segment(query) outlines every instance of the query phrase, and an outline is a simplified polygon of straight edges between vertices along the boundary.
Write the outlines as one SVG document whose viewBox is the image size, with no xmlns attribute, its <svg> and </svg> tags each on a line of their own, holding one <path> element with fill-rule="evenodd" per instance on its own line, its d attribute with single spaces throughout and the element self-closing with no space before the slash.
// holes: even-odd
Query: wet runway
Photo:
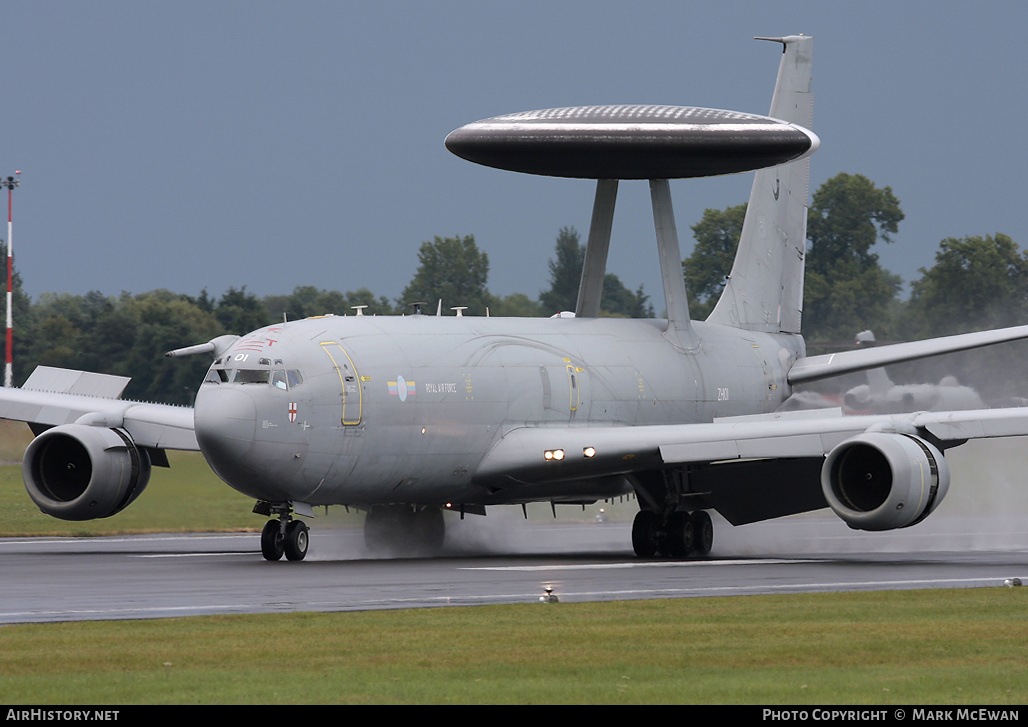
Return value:
<svg viewBox="0 0 1028 727">
<path fill-rule="evenodd" d="M 880 589 L 998 587 L 1014 577 L 1028 584 L 1028 538 L 1020 518 L 933 518 L 908 531 L 879 534 L 853 533 L 831 515 L 807 516 L 736 528 L 719 521 L 713 556 L 699 561 L 639 560 L 631 552 L 629 522 L 525 522 L 512 514 L 452 523 L 443 557 L 372 558 L 364 548 L 360 528 L 337 528 L 314 520 L 310 553 L 304 562 L 265 562 L 260 555 L 259 534 L 215 535 L 159 535 L 101 538 L 0 539 L 3 585 L 0 597 L 0 623 L 175 617 L 189 615 L 385 609 L 538 602 L 547 586 L 563 602 Z"/>
</svg>

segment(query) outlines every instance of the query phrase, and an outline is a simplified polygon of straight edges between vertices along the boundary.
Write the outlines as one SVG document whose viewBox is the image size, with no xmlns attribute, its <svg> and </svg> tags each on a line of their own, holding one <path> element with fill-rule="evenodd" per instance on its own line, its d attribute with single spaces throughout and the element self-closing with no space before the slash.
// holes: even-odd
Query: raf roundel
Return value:
<svg viewBox="0 0 1028 727">
<path fill-rule="evenodd" d="M 640 105 L 612 105 L 546 109 L 499 116 L 468 124 L 450 133 L 445 140 L 446 147 L 457 156 L 489 167 L 547 176 L 598 179 L 668 179 L 702 177 L 746 172 L 792 161 L 810 155 L 821 145 L 817 135 L 801 126 L 770 117 L 724 110 L 691 107 Z"/>
</svg>

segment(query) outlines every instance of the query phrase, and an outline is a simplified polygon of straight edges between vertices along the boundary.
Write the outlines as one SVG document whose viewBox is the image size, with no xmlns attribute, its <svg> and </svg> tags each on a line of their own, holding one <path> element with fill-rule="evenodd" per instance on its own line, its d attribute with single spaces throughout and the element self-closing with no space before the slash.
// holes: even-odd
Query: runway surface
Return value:
<svg viewBox="0 0 1028 727">
<path fill-rule="evenodd" d="M 35 538 L 0 540 L 3 584 L 0 600 L 0 623 L 156 618 L 197 615 L 315 611 L 341 611 L 538 602 L 547 586 L 563 602 L 880 589 L 1001 587 L 1014 577 L 1028 585 L 1028 538 L 1021 518 L 940 519 L 901 533 L 874 534 L 854 533 L 829 514 L 734 528 L 719 521 L 713 556 L 697 561 L 639 560 L 630 552 L 630 523 L 534 522 L 491 516 L 455 523 L 448 532 L 447 551 L 439 558 L 373 558 L 365 551 L 361 530 L 314 521 L 310 553 L 304 562 L 265 562 L 260 555 L 259 534 L 209 535 L 159 535 L 100 538 Z"/>
</svg>

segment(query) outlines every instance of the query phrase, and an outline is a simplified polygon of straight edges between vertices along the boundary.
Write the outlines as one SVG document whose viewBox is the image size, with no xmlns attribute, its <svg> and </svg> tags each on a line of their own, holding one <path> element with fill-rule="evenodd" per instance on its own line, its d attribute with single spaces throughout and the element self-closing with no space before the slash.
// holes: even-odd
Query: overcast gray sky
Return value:
<svg viewBox="0 0 1028 727">
<path fill-rule="evenodd" d="M 480 167 L 451 155 L 442 144 L 448 132 L 468 122 L 505 113 L 560 106 L 618 103 L 679 104 L 767 114 L 781 48 L 751 38 L 805 33 L 814 37 L 814 128 L 823 144 L 812 160 L 812 189 L 839 172 L 862 173 L 879 186 L 891 186 L 907 216 L 893 244 L 879 250 L 884 267 L 910 281 L 931 264 L 942 238 L 1003 232 L 1028 247 L 1028 213 L 1025 203 L 1028 4 L 1013 1 L 731 2 L 561 0 L 389 2 L 210 0 L 204 2 L 7 0 L 0 13 L 0 175 L 23 172 L 14 200 L 14 252 L 27 292 L 143 292 L 161 287 L 194 295 L 244 287 L 259 295 L 290 293 L 299 284 L 397 297 L 416 269 L 418 245 L 437 236 L 472 235 L 491 261 L 491 292 L 537 294 L 548 287 L 548 264 L 559 228 L 568 224 L 587 234 L 594 182 L 529 176 Z M 632 289 L 643 284 L 659 310 L 662 299 L 647 185 L 622 183 L 608 268 Z M 746 201 L 752 175 L 671 182 L 683 256 L 692 248 L 691 229 L 707 207 L 720 209 Z"/>
</svg>

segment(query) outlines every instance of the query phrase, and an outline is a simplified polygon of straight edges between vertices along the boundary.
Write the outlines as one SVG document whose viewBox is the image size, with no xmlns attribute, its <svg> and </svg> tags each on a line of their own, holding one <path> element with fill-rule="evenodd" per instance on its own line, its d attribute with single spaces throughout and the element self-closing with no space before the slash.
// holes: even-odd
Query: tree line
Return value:
<svg viewBox="0 0 1028 727">
<path fill-rule="evenodd" d="M 566 227 L 559 230 L 549 268 L 549 288 L 534 297 L 522 292 L 500 297 L 488 291 L 489 256 L 478 248 L 473 235 L 437 238 L 422 243 L 414 276 L 396 299 L 378 295 L 365 288 L 344 292 L 301 285 L 290 293 L 260 297 L 235 287 L 215 299 L 205 289 L 195 296 L 163 290 L 113 296 L 94 291 L 81 295 L 46 293 L 30 301 L 16 270 L 14 298 L 14 378 L 17 386 L 39 365 L 75 368 L 132 377 L 125 398 L 189 404 L 210 362 L 201 356 L 167 360 L 163 354 L 167 349 L 202 342 L 225 333 L 242 334 L 273 322 L 326 314 L 347 315 L 362 305 L 366 315 L 392 315 L 411 312 L 411 304 L 422 302 L 433 313 L 438 300 L 467 307 L 465 315 L 544 316 L 575 308 L 585 249 L 577 229 Z M 906 300 L 900 300 L 901 278 L 880 267 L 875 246 L 893 243 L 904 215 L 891 187 L 878 187 L 861 175 L 842 173 L 826 181 L 814 194 L 809 210 L 803 328 L 810 354 L 847 346 L 860 330 L 871 329 L 878 341 L 908 340 L 1028 322 L 1028 254 L 1003 233 L 942 240 L 931 267 L 921 268 Z M 693 319 L 703 319 L 716 301 L 735 256 L 746 204 L 720 210 L 708 209 L 692 228 L 696 244 L 682 265 Z M 968 379 L 979 371 L 990 384 L 1013 376 L 1024 382 L 1028 358 L 1024 345 L 1013 344 L 988 353 L 961 354 L 939 364 L 900 369 L 894 379 L 934 377 L 944 372 Z M 601 316 L 652 317 L 657 313 L 642 286 L 632 291 L 612 272 L 604 278 Z"/>
</svg>

